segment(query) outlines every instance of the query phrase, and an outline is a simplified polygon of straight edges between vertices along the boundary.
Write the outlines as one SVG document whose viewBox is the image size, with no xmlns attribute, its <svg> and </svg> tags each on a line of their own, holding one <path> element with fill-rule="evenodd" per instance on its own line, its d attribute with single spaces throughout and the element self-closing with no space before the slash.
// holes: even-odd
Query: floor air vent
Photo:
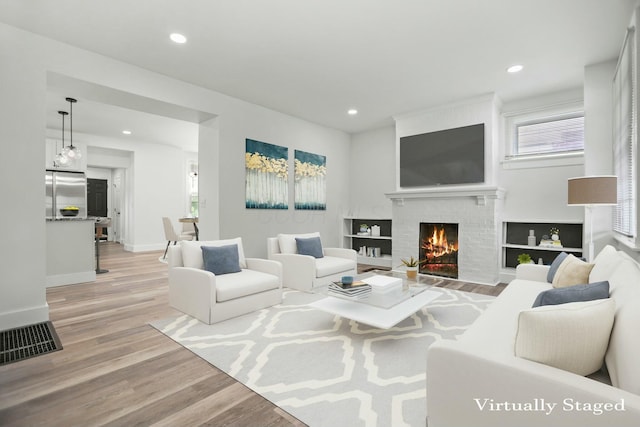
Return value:
<svg viewBox="0 0 640 427">
<path fill-rule="evenodd" d="M 0 331 L 0 365 L 4 365 L 40 355 L 56 351 L 61 350 L 62 346 L 53 326 L 51 321 L 41 323 L 22 327 L 10 330 Z"/>
</svg>

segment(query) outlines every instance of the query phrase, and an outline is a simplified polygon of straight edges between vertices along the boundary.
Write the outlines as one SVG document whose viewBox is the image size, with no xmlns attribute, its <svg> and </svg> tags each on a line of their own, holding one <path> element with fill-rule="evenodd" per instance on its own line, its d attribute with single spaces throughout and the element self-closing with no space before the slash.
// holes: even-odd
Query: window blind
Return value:
<svg viewBox="0 0 640 427">
<path fill-rule="evenodd" d="M 636 115 L 636 82 L 634 29 L 630 29 L 627 34 L 619 60 L 613 82 L 613 149 L 614 171 L 618 178 L 617 183 L 617 205 L 614 210 L 613 229 L 624 236 L 635 238 L 637 233 L 636 190 L 636 154 L 634 150 L 637 132 Z"/>
<path fill-rule="evenodd" d="M 554 153 L 576 151 L 582 151 L 584 148 L 584 117 L 581 112 L 580 115 L 571 117 L 556 117 L 533 123 L 524 123 L 516 125 L 517 139 L 517 155 L 526 155 Z"/>
</svg>

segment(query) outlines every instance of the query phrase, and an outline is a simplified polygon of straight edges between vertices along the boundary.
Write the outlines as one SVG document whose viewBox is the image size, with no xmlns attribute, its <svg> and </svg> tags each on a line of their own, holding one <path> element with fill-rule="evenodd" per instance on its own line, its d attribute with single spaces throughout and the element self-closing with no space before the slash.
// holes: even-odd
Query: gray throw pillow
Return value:
<svg viewBox="0 0 640 427">
<path fill-rule="evenodd" d="M 533 308 L 546 305 L 555 305 L 573 302 L 582 302 L 609 298 L 609 282 L 607 281 L 593 283 L 559 288 L 555 288 L 544 291 L 539 294 L 531 307 Z"/>
<path fill-rule="evenodd" d="M 569 254 L 565 252 L 561 252 L 554 260 L 550 266 L 550 268 L 547 275 L 547 279 L 548 283 L 552 283 L 555 275 L 560 265 L 568 255 Z"/>
<path fill-rule="evenodd" d="M 299 254 L 312 256 L 316 258 L 323 258 L 323 251 L 321 243 L 320 237 L 303 238 L 295 237 L 298 254 Z"/>
<path fill-rule="evenodd" d="M 240 272 L 238 245 L 234 243 L 233 245 L 219 246 L 203 246 L 201 247 L 203 258 L 204 269 L 218 275 Z"/>
</svg>

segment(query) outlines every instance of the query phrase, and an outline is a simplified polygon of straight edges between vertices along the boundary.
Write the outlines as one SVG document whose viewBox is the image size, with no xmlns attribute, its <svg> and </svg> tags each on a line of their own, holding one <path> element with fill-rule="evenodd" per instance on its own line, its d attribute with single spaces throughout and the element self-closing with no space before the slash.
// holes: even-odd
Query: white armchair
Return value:
<svg viewBox="0 0 640 427">
<path fill-rule="evenodd" d="M 320 237 L 319 233 L 309 233 L 305 234 L 280 234 L 276 237 L 267 238 L 267 245 L 268 259 L 282 262 L 283 270 L 283 286 L 290 288 L 310 292 L 315 288 L 328 285 L 332 281 L 339 281 L 344 275 L 355 275 L 357 271 L 357 252 L 351 249 L 341 248 L 322 248 L 322 257 L 317 258 L 313 256 L 298 253 L 296 238 L 306 239 Z"/>
<path fill-rule="evenodd" d="M 168 259 L 169 275 L 169 301 L 171 306 L 208 324 L 215 323 L 281 303 L 283 278 L 281 264 L 276 261 L 244 257 L 241 238 L 215 241 L 184 241 L 178 246 L 170 246 Z M 215 274 L 204 269 L 202 246 L 226 246 L 237 244 L 240 271 L 226 274 Z"/>
</svg>

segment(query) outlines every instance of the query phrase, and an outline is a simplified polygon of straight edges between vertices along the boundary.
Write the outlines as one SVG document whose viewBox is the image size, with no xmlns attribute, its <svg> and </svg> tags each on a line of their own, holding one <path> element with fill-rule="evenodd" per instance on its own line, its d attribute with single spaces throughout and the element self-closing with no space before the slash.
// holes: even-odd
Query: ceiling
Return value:
<svg viewBox="0 0 640 427">
<path fill-rule="evenodd" d="M 178 1 L 156 0 L 121 0 L 99 1 L 77 0 L 1 0 L 0 21 L 51 38 L 307 120 L 354 134 L 393 123 L 392 116 L 493 92 L 504 102 L 583 86 L 584 66 L 616 58 L 636 0 L 262 0 L 202 0 Z M 188 38 L 187 44 L 176 45 L 167 38 L 170 32 L 180 32 Z M 117 116 L 116 108 L 83 105 L 102 109 L 96 117 Z M 508 74 L 505 69 L 516 62 L 526 67 L 518 74 Z M 113 126 L 126 126 L 126 117 L 120 117 Z M 360 113 L 351 117 L 346 110 L 356 108 Z"/>
</svg>

